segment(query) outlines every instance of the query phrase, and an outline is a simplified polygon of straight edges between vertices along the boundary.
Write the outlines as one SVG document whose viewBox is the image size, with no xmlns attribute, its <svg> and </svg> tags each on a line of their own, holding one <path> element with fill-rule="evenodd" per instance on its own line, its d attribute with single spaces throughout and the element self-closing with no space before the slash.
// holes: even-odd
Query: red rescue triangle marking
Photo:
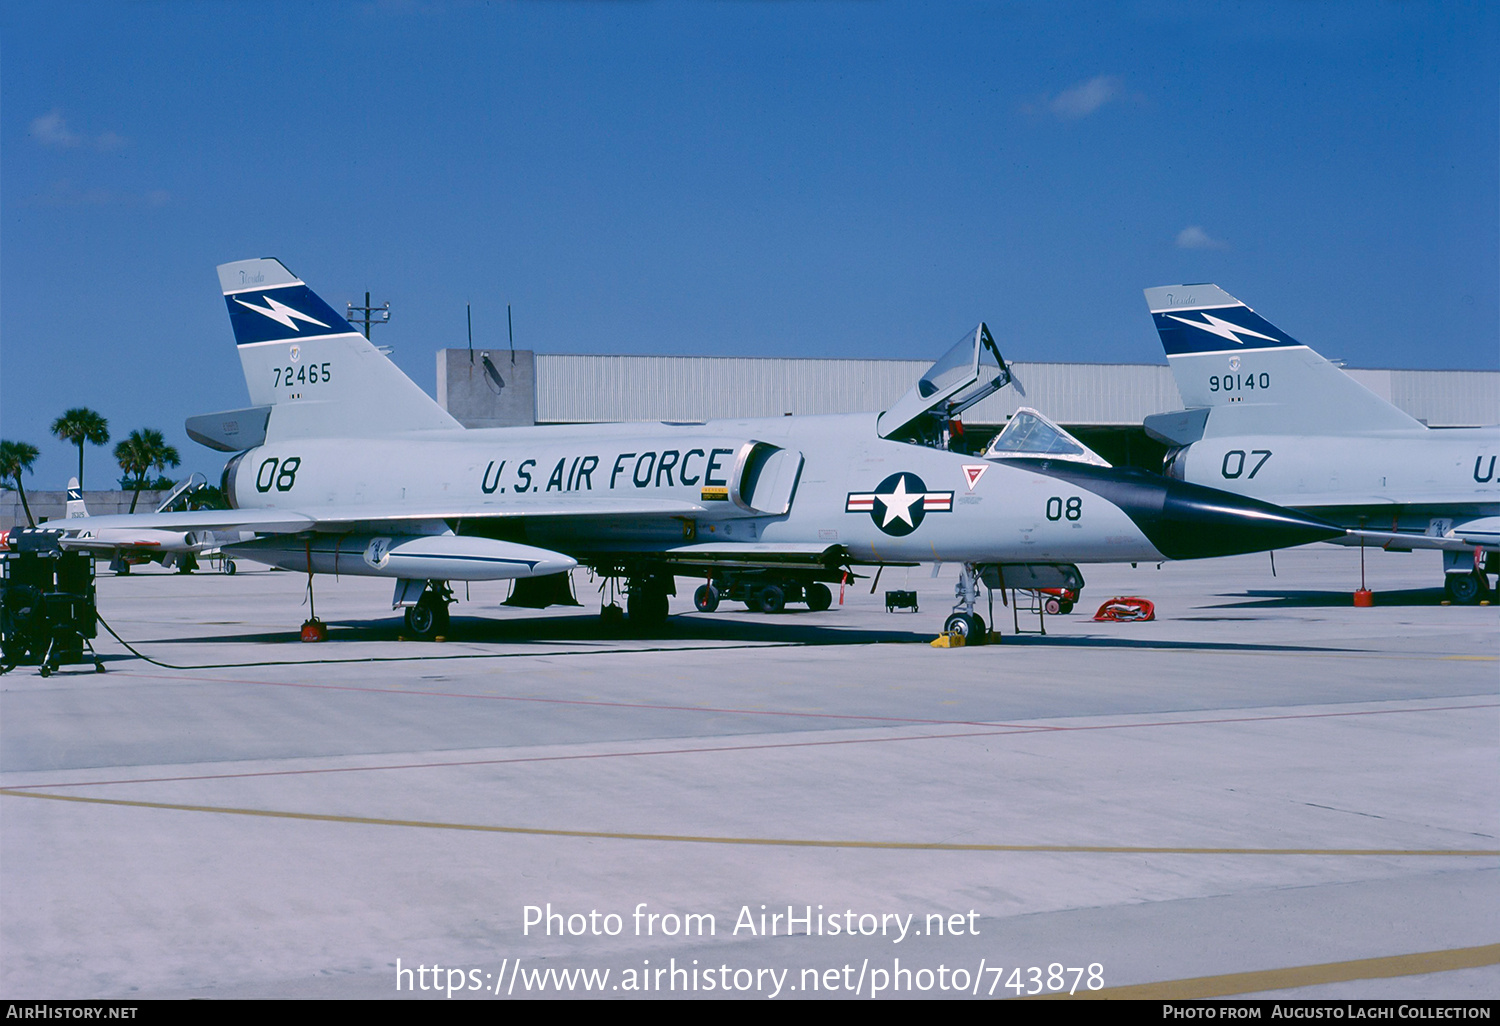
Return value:
<svg viewBox="0 0 1500 1026">
<path fill-rule="evenodd" d="M 962 467 L 966 480 L 968 489 L 971 493 L 982 476 L 989 467 L 988 463 L 978 465 L 964 465 Z"/>
</svg>

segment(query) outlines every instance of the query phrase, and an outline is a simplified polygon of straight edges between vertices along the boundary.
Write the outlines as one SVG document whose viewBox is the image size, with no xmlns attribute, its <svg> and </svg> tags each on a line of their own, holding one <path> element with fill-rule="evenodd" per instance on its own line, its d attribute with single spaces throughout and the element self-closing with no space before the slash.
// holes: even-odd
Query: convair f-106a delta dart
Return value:
<svg viewBox="0 0 1500 1026">
<path fill-rule="evenodd" d="M 252 533 L 223 552 L 299 572 L 384 576 L 395 580 L 393 607 L 406 607 L 407 629 L 421 637 L 444 632 L 454 581 L 525 579 L 564 573 L 581 564 L 625 584 L 629 618 L 647 628 L 664 620 L 677 575 L 709 580 L 694 596 L 699 609 L 716 605 L 715 576 L 767 570 L 802 585 L 813 608 L 827 608 L 828 589 L 854 567 L 941 562 L 961 564 L 958 599 L 945 629 L 979 638 L 985 628 L 975 609 L 981 581 L 992 587 L 1082 587 L 1078 563 L 1200 558 L 1288 547 L 1344 534 L 1320 519 L 1228 493 L 1107 465 L 1034 412 L 1017 418 L 984 457 L 950 450 L 951 427 L 964 410 L 1012 381 L 989 331 L 981 324 L 927 371 L 908 393 L 883 413 L 670 423 L 587 424 L 466 430 L 277 259 L 256 259 L 221 265 L 219 275 L 251 399 L 250 408 L 191 418 L 186 427 L 195 440 L 234 454 L 223 470 L 222 488 L 232 510 L 89 518 L 93 531 L 123 526 Z"/>
<path fill-rule="evenodd" d="M 1398 552 L 1426 548 L 1442 550 L 1446 593 L 1456 603 L 1478 603 L 1490 594 L 1489 575 L 1500 571 L 1500 427 L 1428 428 L 1213 284 L 1150 287 L 1145 294 L 1186 410 L 1147 417 L 1145 430 L 1170 446 L 1164 469 L 1174 479 L 1216 487 L 1301 510 L 1352 530 L 1347 543 L 1370 542 Z"/>
</svg>

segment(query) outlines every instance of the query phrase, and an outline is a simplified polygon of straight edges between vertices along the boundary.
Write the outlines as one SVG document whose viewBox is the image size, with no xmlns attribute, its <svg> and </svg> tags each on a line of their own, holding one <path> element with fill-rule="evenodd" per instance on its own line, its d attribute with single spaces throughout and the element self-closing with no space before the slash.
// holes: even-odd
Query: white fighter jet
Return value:
<svg viewBox="0 0 1500 1026">
<path fill-rule="evenodd" d="M 1457 603 L 1476 603 L 1490 596 L 1489 576 L 1500 571 L 1500 427 L 1432 429 L 1409 416 L 1213 284 L 1154 287 L 1144 291 L 1186 410 L 1147 418 L 1145 430 L 1171 447 L 1164 462 L 1167 476 L 1302 510 L 1352 530 L 1347 543 L 1364 541 L 1398 551 L 1427 548 L 1443 551 L 1446 594 Z"/>
<path fill-rule="evenodd" d="M 74 477 L 68 481 L 66 511 L 67 527 L 66 548 L 91 552 L 98 557 L 109 556 L 111 569 L 120 574 L 129 574 L 131 566 L 155 561 L 168 568 L 176 566 L 185 573 L 198 566 L 198 557 L 217 552 L 221 542 L 241 540 L 238 532 L 228 532 L 226 537 L 210 530 L 171 530 L 141 526 L 133 523 L 125 527 L 103 528 L 97 526 L 103 518 L 90 518 L 78 479 Z M 157 509 L 158 513 L 169 511 L 188 495 L 207 483 L 203 476 L 195 474 L 177 484 Z M 225 562 L 226 573 L 234 573 L 233 560 Z"/>
</svg>

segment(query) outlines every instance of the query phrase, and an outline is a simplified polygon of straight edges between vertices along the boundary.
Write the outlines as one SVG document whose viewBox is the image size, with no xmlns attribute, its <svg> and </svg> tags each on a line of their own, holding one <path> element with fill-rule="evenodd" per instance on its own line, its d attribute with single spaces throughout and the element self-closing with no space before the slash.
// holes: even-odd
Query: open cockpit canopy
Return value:
<svg viewBox="0 0 1500 1026">
<path fill-rule="evenodd" d="M 985 324 L 981 323 L 931 366 L 911 389 L 878 419 L 877 430 L 881 436 L 938 445 L 948 421 L 1012 381 L 1012 375 Z"/>
</svg>

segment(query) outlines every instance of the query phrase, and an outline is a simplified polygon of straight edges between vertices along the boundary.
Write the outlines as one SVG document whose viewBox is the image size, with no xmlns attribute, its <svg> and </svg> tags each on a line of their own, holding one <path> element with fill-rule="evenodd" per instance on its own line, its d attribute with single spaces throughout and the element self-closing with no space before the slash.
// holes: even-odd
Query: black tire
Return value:
<svg viewBox="0 0 1500 1026">
<path fill-rule="evenodd" d="M 423 595 L 416 605 L 407 609 L 405 619 L 408 630 L 418 639 L 429 640 L 446 634 L 450 624 L 449 610 L 446 603 L 433 597 L 430 592 Z"/>
<path fill-rule="evenodd" d="M 1064 600 L 1061 604 L 1061 613 L 1065 615 L 1072 612 L 1075 607 L 1074 603 L 1070 601 Z"/>
<path fill-rule="evenodd" d="M 697 588 L 694 594 L 694 606 L 699 612 L 712 613 L 719 607 L 720 597 L 718 590 L 710 584 L 706 584 Z"/>
<path fill-rule="evenodd" d="M 832 606 L 832 594 L 830 589 L 822 583 L 814 583 L 807 586 L 805 590 L 806 600 L 809 610 L 816 612 L 826 611 Z"/>
<path fill-rule="evenodd" d="M 761 611 L 768 614 L 782 613 L 785 607 L 785 593 L 779 585 L 768 585 L 761 589 L 758 595 L 758 604 Z"/>
<path fill-rule="evenodd" d="M 952 613 L 945 622 L 944 631 L 950 634 L 956 633 L 965 639 L 965 645 L 978 645 L 983 644 L 985 635 L 985 625 L 983 619 L 977 614 L 967 615 L 960 613 Z"/>
<path fill-rule="evenodd" d="M 624 622 L 625 618 L 625 612 L 620 606 L 613 604 L 602 606 L 600 617 L 601 621 L 607 626 L 618 626 Z"/>
<path fill-rule="evenodd" d="M 971 634 L 966 642 L 971 645 L 980 645 L 986 643 L 987 633 L 986 626 L 984 621 L 978 613 L 970 615 L 971 625 Z"/>
<path fill-rule="evenodd" d="M 424 600 L 413 606 L 407 608 L 405 615 L 405 623 L 408 631 L 417 638 L 421 640 L 429 640 L 437 635 L 436 616 L 433 607 Z"/>
<path fill-rule="evenodd" d="M 237 569 L 235 562 L 232 560 L 226 560 L 223 565 L 223 572 L 227 575 L 231 576 L 235 574 Z"/>
<path fill-rule="evenodd" d="M 1445 578 L 1445 590 L 1452 603 L 1466 605 L 1477 604 L 1488 596 L 1489 591 L 1486 579 L 1475 573 L 1448 573 Z"/>
</svg>

